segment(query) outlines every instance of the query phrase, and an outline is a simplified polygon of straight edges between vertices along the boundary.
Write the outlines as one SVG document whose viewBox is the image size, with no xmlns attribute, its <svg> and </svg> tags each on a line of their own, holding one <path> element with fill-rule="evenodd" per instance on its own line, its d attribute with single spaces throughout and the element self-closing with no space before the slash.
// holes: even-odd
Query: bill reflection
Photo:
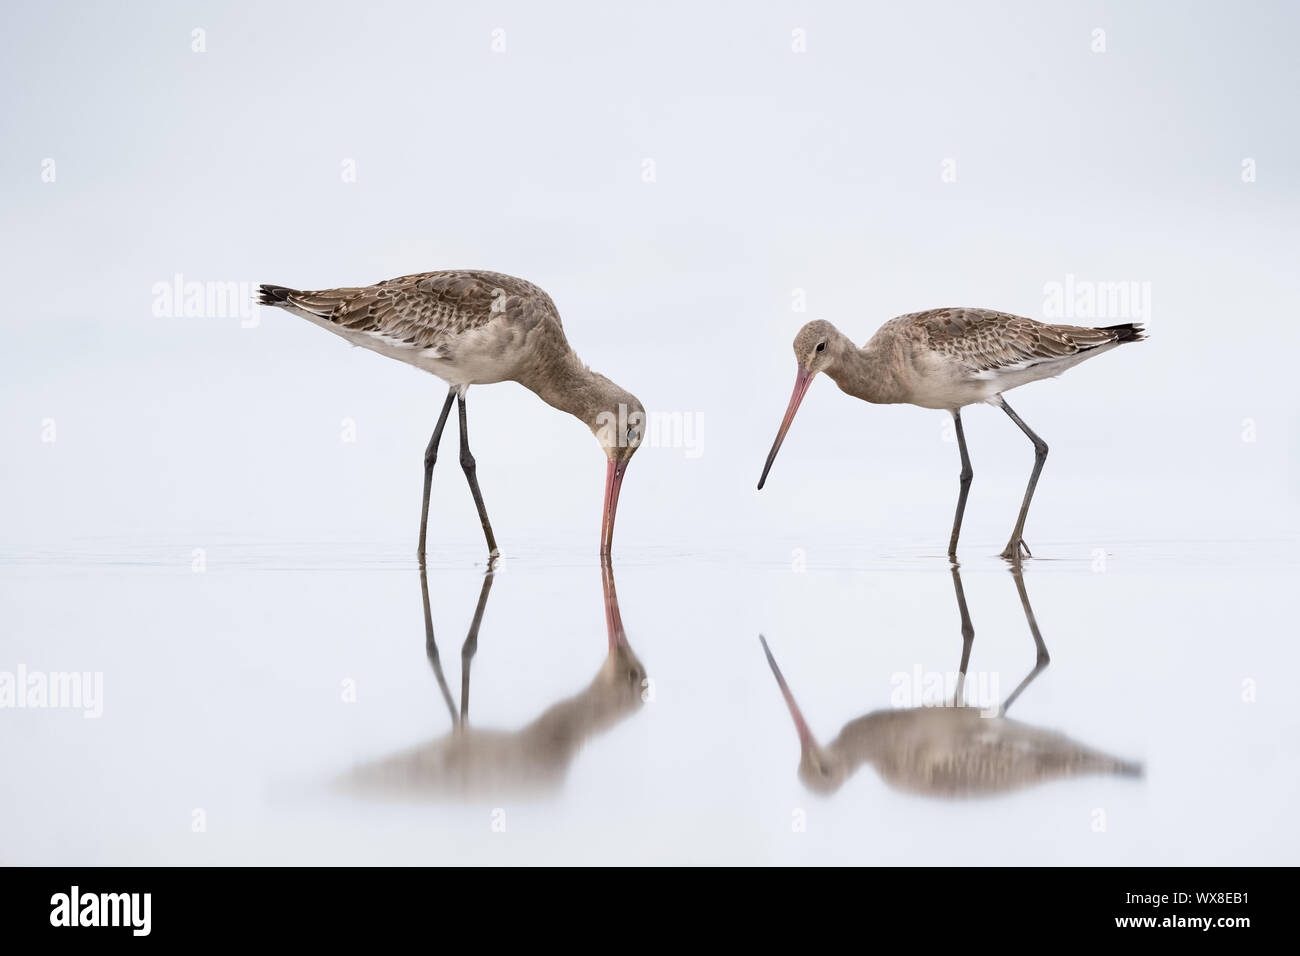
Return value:
<svg viewBox="0 0 1300 956">
<path fill-rule="evenodd" d="M 959 570 L 951 569 L 961 621 L 963 648 L 954 695 L 940 705 L 873 711 L 846 724 L 835 739 L 823 746 L 816 741 L 764 638 L 760 635 L 764 652 L 791 714 L 802 747 L 798 775 L 808 789 L 823 794 L 835 793 L 863 764 L 870 764 L 888 785 L 903 792 L 948 799 L 992 796 L 1052 780 L 1089 775 L 1142 776 L 1142 765 L 1089 748 L 1055 731 L 1040 728 L 1006 718 L 1007 710 L 1051 661 L 1028 599 L 1020 568 L 1012 571 L 1037 654 L 1034 666 L 1002 703 L 986 709 L 966 705 L 964 687 L 974 636 Z"/>
<path fill-rule="evenodd" d="M 612 567 L 604 561 L 601 573 L 607 631 L 607 652 L 590 684 L 571 696 L 561 699 L 519 730 L 509 731 L 471 727 L 469 720 L 470 669 L 495 574 L 491 570 L 485 575 L 475 614 L 462 649 L 462 673 L 459 707 L 448 685 L 435 639 L 425 570 L 420 573 L 428 660 L 451 719 L 451 730 L 443 737 L 356 767 L 339 782 L 345 790 L 358 795 L 425 800 L 444 800 L 538 796 L 559 790 L 576 755 L 586 740 L 605 731 L 640 710 L 647 681 L 645 669 L 628 642 L 619 610 Z"/>
</svg>

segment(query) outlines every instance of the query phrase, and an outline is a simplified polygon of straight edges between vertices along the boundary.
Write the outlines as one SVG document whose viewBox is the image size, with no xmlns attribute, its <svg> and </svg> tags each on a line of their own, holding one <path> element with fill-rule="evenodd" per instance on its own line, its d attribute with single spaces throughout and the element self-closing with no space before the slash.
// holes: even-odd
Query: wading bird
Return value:
<svg viewBox="0 0 1300 956">
<path fill-rule="evenodd" d="M 1017 563 L 1029 550 L 1022 537 L 1029 507 L 1049 446 L 1012 410 L 1002 394 L 1023 384 L 1058 375 L 1075 365 L 1124 343 L 1144 340 L 1143 326 L 1131 323 L 1099 328 L 1051 325 L 1012 315 L 982 309 L 947 308 L 902 315 L 885 323 L 861 349 L 829 322 L 815 321 L 803 326 L 793 342 L 798 369 L 793 394 L 758 483 L 760 490 L 810 383 L 819 372 L 825 372 L 845 393 L 874 404 L 907 404 L 949 411 L 953 417 L 962 465 L 959 495 L 948 551 L 954 557 L 972 474 L 959 411 L 965 406 L 983 401 L 1002 408 L 1034 445 L 1035 461 L 1014 530 L 1002 557 Z"/>
<path fill-rule="evenodd" d="M 615 513 L 626 466 L 643 439 L 644 407 L 633 395 L 586 367 L 568 344 L 554 303 L 542 289 L 516 277 L 485 271 L 444 271 L 402 276 L 367 287 L 304 291 L 273 285 L 260 285 L 260 304 L 281 307 L 347 339 L 352 343 L 433 373 L 450 386 L 424 457 L 424 485 L 418 548 L 419 559 L 424 562 L 432 474 L 441 437 L 454 399 L 458 402 L 461 465 L 468 480 L 492 559 L 498 551 L 476 475 L 476 464 L 468 443 L 465 396 L 469 386 L 509 381 L 524 385 L 553 407 L 571 414 L 589 427 L 601 443 L 607 458 L 600 554 L 611 553 Z"/>
<path fill-rule="evenodd" d="M 1141 776 L 1142 766 L 1086 747 L 1057 732 L 1038 728 L 1004 717 L 1010 706 L 1051 661 L 1032 611 L 1019 569 L 1013 569 L 1022 605 L 1037 651 L 1036 665 L 995 711 L 965 705 L 964 686 L 974 635 L 959 572 L 954 565 L 952 572 L 962 624 L 963 650 L 952 704 L 874 711 L 845 725 L 836 739 L 824 747 L 817 743 L 763 636 L 759 637 L 769 664 L 787 704 L 802 746 L 799 776 L 808 789 L 824 794 L 835 792 L 863 763 L 871 763 L 887 784 L 899 790 L 928 796 L 950 798 L 988 796 L 1059 778 L 1098 774 Z"/>
<path fill-rule="evenodd" d="M 487 571 L 475 614 L 461 653 L 461 698 L 458 712 L 444 676 L 434 636 L 425 570 L 421 569 L 421 585 L 424 610 L 426 653 L 452 721 L 452 731 L 441 738 L 356 768 L 338 782 L 342 789 L 359 794 L 430 799 L 524 797 L 559 789 L 571 762 L 585 741 L 631 715 L 642 706 L 646 671 L 628 643 L 618 605 L 611 566 L 601 563 L 608 645 L 607 656 L 588 687 L 553 705 L 527 725 L 515 731 L 487 730 L 469 726 L 469 672 L 494 573 Z"/>
</svg>

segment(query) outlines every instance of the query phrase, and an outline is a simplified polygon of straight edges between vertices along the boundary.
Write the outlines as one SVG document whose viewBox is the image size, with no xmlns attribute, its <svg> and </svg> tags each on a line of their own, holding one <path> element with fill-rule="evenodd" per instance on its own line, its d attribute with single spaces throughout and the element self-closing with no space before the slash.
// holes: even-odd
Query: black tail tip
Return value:
<svg viewBox="0 0 1300 956">
<path fill-rule="evenodd" d="M 1114 332 L 1116 336 L 1116 341 L 1120 343 L 1129 342 L 1144 341 L 1147 337 L 1143 323 L 1125 323 L 1102 328 L 1105 331 Z"/>
<path fill-rule="evenodd" d="M 280 305 L 288 302 L 289 297 L 296 290 L 276 285 L 260 284 L 258 302 L 263 305 Z"/>
</svg>

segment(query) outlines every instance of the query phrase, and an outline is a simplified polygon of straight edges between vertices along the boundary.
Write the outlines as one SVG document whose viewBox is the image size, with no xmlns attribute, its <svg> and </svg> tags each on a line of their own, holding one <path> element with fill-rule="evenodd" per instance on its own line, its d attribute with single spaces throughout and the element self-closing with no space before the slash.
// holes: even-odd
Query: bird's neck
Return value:
<svg viewBox="0 0 1300 956">
<path fill-rule="evenodd" d="M 907 401 L 907 391 L 904 382 L 904 357 L 900 349 L 892 343 L 879 343 L 874 340 L 860 349 L 845 337 L 841 352 L 833 364 L 826 369 L 826 374 L 845 392 L 865 401 L 877 404 L 893 404 Z"/>
<path fill-rule="evenodd" d="M 626 394 L 604 376 L 592 371 L 570 350 L 566 348 L 541 354 L 517 373 L 516 380 L 539 396 L 546 403 L 577 418 L 589 427 L 594 427 L 600 414 L 616 407 Z"/>
<path fill-rule="evenodd" d="M 891 746 L 896 746 L 900 725 L 905 725 L 909 711 L 904 708 L 872 712 L 847 723 L 836 738 L 825 748 L 835 753 L 848 766 L 850 773 L 867 763 L 877 766 L 888 760 Z"/>
<path fill-rule="evenodd" d="M 641 707 L 640 688 L 630 688 L 619 680 L 608 661 L 588 687 L 571 697 L 554 704 L 523 731 L 548 742 L 551 747 L 564 752 L 576 751 L 584 741 L 608 728 Z"/>
</svg>

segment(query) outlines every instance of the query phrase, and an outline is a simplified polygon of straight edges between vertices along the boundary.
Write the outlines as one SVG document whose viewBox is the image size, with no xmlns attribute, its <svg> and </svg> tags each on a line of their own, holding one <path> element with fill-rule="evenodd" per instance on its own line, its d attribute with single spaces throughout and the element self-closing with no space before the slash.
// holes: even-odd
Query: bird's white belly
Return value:
<svg viewBox="0 0 1300 956">
<path fill-rule="evenodd" d="M 944 358 L 932 358 L 919 368 L 911 387 L 910 403 L 923 407 L 950 410 L 981 402 L 996 402 L 996 396 L 1025 384 L 1056 376 L 1087 359 L 1115 347 L 1115 342 L 1074 354 L 1052 359 L 1031 361 L 1016 365 L 976 372 L 959 362 Z"/>
<path fill-rule="evenodd" d="M 988 401 L 1000 390 L 993 381 L 972 376 L 969 369 L 959 363 L 946 359 L 931 359 L 912 381 L 908 402 L 921 407 L 937 409 L 953 410 L 968 405 Z"/>
<path fill-rule="evenodd" d="M 926 408 L 952 410 L 969 405 L 987 401 L 1000 390 L 987 382 L 955 382 L 926 383 L 921 387 L 913 390 L 912 404 Z"/>
<path fill-rule="evenodd" d="M 414 364 L 444 380 L 451 385 L 459 387 L 480 384 L 489 384 L 504 381 L 509 377 L 501 363 L 492 361 L 484 361 L 473 355 L 457 357 L 454 361 L 441 358 L 436 348 L 425 351 Z"/>
<path fill-rule="evenodd" d="M 482 333 L 468 333 L 455 343 L 454 358 L 448 358 L 441 347 L 422 347 L 377 333 L 345 328 L 305 310 L 290 309 L 296 314 L 360 347 L 416 367 L 435 375 L 451 386 L 463 389 L 475 384 L 488 384 L 507 380 L 509 362 L 503 361 L 502 349 L 487 347 L 493 345 Z"/>
</svg>

